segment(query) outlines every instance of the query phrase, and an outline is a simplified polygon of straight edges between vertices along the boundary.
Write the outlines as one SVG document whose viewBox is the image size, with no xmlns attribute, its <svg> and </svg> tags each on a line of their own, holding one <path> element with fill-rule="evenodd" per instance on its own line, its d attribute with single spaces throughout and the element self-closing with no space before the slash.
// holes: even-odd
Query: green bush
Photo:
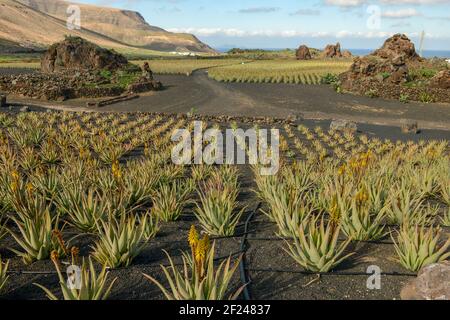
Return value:
<svg viewBox="0 0 450 320">
<path fill-rule="evenodd" d="M 409 95 L 407 94 L 401 94 L 399 98 L 399 101 L 403 103 L 408 103 L 409 101 Z"/>
<path fill-rule="evenodd" d="M 433 96 L 426 92 L 422 92 L 420 95 L 420 99 L 419 97 L 420 102 L 425 103 L 430 103 L 434 102 L 434 100 Z"/>
<path fill-rule="evenodd" d="M 337 75 L 331 73 L 327 73 L 327 74 L 321 77 L 320 83 L 323 84 L 332 84 L 338 82 L 339 80 Z"/>
</svg>

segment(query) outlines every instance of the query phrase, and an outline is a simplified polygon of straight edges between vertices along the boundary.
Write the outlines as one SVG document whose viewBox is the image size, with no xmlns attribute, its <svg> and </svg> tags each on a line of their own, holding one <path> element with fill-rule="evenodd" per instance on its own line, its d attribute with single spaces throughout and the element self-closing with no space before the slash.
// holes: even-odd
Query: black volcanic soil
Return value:
<svg viewBox="0 0 450 320">
<path fill-rule="evenodd" d="M 419 126 L 423 128 L 446 129 L 450 128 L 450 104 L 430 104 L 412 103 L 404 104 L 397 101 L 390 101 L 346 94 L 337 94 L 330 87 L 323 85 L 258 84 L 248 83 L 220 83 L 208 78 L 205 71 L 197 71 L 192 76 L 158 75 L 157 80 L 163 82 L 165 90 L 141 95 L 140 98 L 103 107 L 95 111 L 145 112 L 187 113 L 194 107 L 197 113 L 211 115 L 228 115 L 276 117 L 282 118 L 294 114 L 302 114 L 305 118 L 318 119 L 335 119 L 342 118 L 364 123 L 398 126 L 406 119 L 420 122 Z M 86 100 L 73 100 L 62 103 L 39 102 L 43 104 L 66 108 L 72 110 L 86 110 Z M 38 102 L 23 99 L 13 99 L 13 101 L 30 104 Z"/>
</svg>

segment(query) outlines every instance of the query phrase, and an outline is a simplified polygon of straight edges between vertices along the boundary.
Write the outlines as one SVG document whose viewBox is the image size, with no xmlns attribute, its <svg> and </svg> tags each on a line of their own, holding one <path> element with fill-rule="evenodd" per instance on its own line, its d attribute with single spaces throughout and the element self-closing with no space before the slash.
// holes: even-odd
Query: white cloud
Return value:
<svg viewBox="0 0 450 320">
<path fill-rule="evenodd" d="M 443 4 L 450 3 L 450 0 L 379 0 L 380 3 L 392 5 L 413 4 L 420 5 L 424 5 Z M 367 0 L 324 0 L 325 4 L 337 6 L 342 7 L 356 7 L 370 2 Z"/>
<path fill-rule="evenodd" d="M 381 0 L 382 3 L 393 4 L 427 4 L 425 5 L 432 4 L 441 4 L 450 3 L 450 0 Z"/>
<path fill-rule="evenodd" d="M 300 9 L 298 10 L 289 14 L 292 16 L 298 15 L 307 16 L 317 16 L 321 14 L 320 10 L 308 9 Z"/>
<path fill-rule="evenodd" d="M 413 8 L 405 8 L 407 9 L 403 9 L 387 11 L 382 12 L 382 17 L 395 19 L 408 18 L 422 15 L 415 9 Z"/>
<path fill-rule="evenodd" d="M 251 7 L 253 8 L 248 8 L 242 9 L 237 12 L 241 13 L 269 13 L 278 11 L 281 9 L 278 7 Z"/>
<path fill-rule="evenodd" d="M 325 3 L 329 5 L 339 6 L 344 7 L 353 7 L 358 6 L 362 4 L 366 3 L 366 0 L 325 0 Z"/>
<path fill-rule="evenodd" d="M 310 32 L 294 30 L 283 30 L 279 31 L 267 30 L 258 30 L 252 31 L 229 28 L 175 28 L 167 30 L 169 31 L 179 33 L 189 33 L 205 37 L 219 36 L 234 37 L 271 37 L 292 38 L 297 37 L 320 38 L 330 37 L 341 38 L 370 39 L 384 39 L 394 35 L 394 32 L 378 31 L 360 31 L 358 32 L 343 30 L 336 32 Z M 427 34 L 427 38 L 444 38 L 443 36 L 437 35 Z M 419 33 L 408 33 L 408 36 L 413 37 L 417 37 Z"/>
</svg>

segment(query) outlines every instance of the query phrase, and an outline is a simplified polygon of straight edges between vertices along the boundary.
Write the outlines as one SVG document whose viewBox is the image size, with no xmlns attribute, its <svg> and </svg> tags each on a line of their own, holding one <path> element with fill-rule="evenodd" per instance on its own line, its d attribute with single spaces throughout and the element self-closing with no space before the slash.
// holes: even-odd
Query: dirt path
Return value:
<svg viewBox="0 0 450 320">
<path fill-rule="evenodd" d="M 418 121 L 421 128 L 450 130 L 450 104 L 431 104 L 411 103 L 405 104 L 398 101 L 390 101 L 346 94 L 337 94 L 327 86 L 315 85 L 267 84 L 239 83 L 220 83 L 208 78 L 207 71 L 201 70 L 190 76 L 162 75 L 156 77 L 165 85 L 165 90 L 143 95 L 138 99 L 103 107 L 95 111 L 108 111 L 131 112 L 135 111 L 185 113 L 195 108 L 198 113 L 210 115 L 236 115 L 252 117 L 256 116 L 279 117 L 286 117 L 293 114 L 300 115 L 308 119 L 347 119 L 362 123 L 382 125 L 399 126 L 406 121 Z M 69 102 L 45 104 L 62 109 L 87 111 L 85 100 L 73 100 Z M 29 103 L 33 102 L 20 99 L 16 102 Z"/>
</svg>

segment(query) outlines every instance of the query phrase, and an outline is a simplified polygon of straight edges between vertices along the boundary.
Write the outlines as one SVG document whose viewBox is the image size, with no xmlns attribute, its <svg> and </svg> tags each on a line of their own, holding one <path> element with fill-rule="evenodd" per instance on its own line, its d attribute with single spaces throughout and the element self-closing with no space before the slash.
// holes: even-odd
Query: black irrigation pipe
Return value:
<svg viewBox="0 0 450 320">
<path fill-rule="evenodd" d="M 262 272 L 283 273 L 287 273 L 300 274 L 309 275 L 332 276 L 368 276 L 368 273 L 360 272 L 344 272 L 346 271 L 338 272 L 314 272 L 310 271 L 298 270 L 273 269 L 269 268 L 270 269 L 247 268 L 246 271 L 253 272 Z M 381 272 L 380 275 L 385 276 L 392 276 L 417 277 L 417 274 L 413 273 L 391 272 Z"/>
<path fill-rule="evenodd" d="M 434 225 L 424 225 L 425 228 L 432 228 L 430 227 L 445 229 L 450 229 L 450 226 L 447 226 L 443 224 L 438 224 Z M 401 225 L 393 224 L 385 224 L 384 226 L 395 230 L 399 230 L 401 229 Z M 264 223 L 274 225 L 278 224 L 277 223 L 273 221 L 267 220 L 269 221 L 259 221 L 257 222 Z"/>
<path fill-rule="evenodd" d="M 57 270 L 49 271 L 38 271 L 16 270 L 9 270 L 8 269 L 7 274 L 23 274 L 40 275 L 44 275 L 57 274 Z M 227 259 L 231 257 L 245 253 L 245 251 L 240 250 L 235 252 L 228 255 L 223 256 L 215 258 L 214 259 L 215 262 Z M 171 265 L 167 265 L 159 264 L 158 265 L 154 264 L 155 265 L 146 265 L 146 267 L 150 268 L 163 266 L 167 268 L 172 266 Z M 108 267 L 107 270 L 111 271 L 125 269 L 123 268 L 116 268 L 112 269 Z M 184 264 L 182 263 L 174 263 L 174 266 L 181 266 Z M 139 265 L 134 265 L 137 266 Z"/>
<path fill-rule="evenodd" d="M 257 237 L 253 238 L 249 238 L 246 240 L 251 241 L 285 241 L 294 240 L 294 238 L 273 237 L 272 237 Z M 356 240 L 351 243 L 360 243 L 379 244 L 394 245 L 394 242 L 390 241 L 376 240 L 370 240 L 358 241 Z M 337 240 L 341 242 L 346 241 L 346 239 L 339 239 Z"/>
<path fill-rule="evenodd" d="M 254 210 L 253 210 L 247 218 L 244 225 L 244 234 L 242 238 L 241 243 L 240 249 L 244 252 L 239 265 L 240 275 L 240 279 L 243 285 L 243 292 L 244 300 L 251 300 L 251 294 L 249 286 L 251 281 L 248 276 L 247 271 L 245 264 L 246 252 L 248 248 L 247 247 L 248 242 L 247 241 L 248 230 L 250 222 L 253 218 L 256 213 L 259 209 L 261 205 L 260 201 Z"/>
</svg>

